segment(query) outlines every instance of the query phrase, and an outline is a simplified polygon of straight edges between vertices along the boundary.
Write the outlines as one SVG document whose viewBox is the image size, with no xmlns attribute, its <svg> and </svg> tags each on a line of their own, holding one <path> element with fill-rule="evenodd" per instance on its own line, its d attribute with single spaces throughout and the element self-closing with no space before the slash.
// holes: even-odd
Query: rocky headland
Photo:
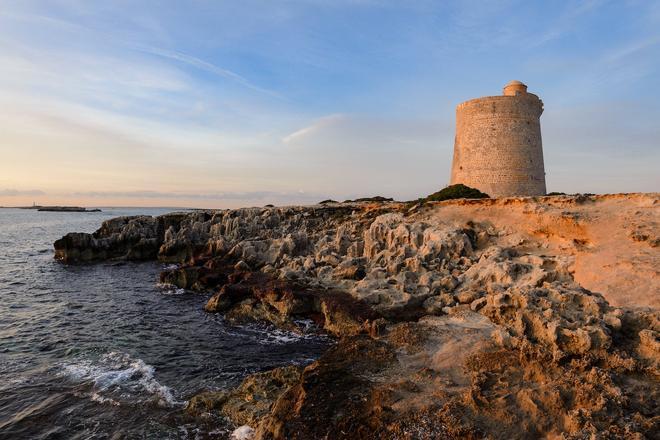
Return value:
<svg viewBox="0 0 660 440">
<path fill-rule="evenodd" d="M 660 198 L 658 194 L 617 194 L 466 200 L 409 204 L 388 201 L 336 203 L 302 207 L 274 207 L 176 213 L 155 217 L 122 217 L 107 221 L 93 234 L 71 233 L 55 242 L 55 257 L 68 264 L 111 260 L 156 260 L 174 264 L 160 274 L 160 282 L 209 295 L 205 309 L 238 324 L 255 320 L 298 331 L 301 319 L 314 321 L 318 329 L 336 337 L 336 343 L 316 361 L 304 368 L 289 366 L 248 376 L 237 389 L 205 392 L 191 398 L 186 411 L 191 418 L 220 414 L 258 439 L 614 438 L 654 438 L 660 430 L 660 262 L 659 243 Z"/>
</svg>

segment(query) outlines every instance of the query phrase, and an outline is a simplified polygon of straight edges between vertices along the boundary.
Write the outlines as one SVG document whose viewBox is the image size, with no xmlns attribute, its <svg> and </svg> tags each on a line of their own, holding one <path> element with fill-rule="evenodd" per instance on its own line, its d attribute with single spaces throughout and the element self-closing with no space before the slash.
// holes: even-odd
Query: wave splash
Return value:
<svg viewBox="0 0 660 440">
<path fill-rule="evenodd" d="M 160 293 L 167 296 L 178 295 L 182 295 L 186 293 L 186 290 L 178 287 L 172 284 L 166 283 L 157 283 L 156 288 Z"/>
<path fill-rule="evenodd" d="M 151 402 L 161 407 L 169 408 L 182 406 L 187 402 L 177 400 L 170 388 L 159 383 L 155 378 L 155 368 L 138 358 L 133 358 L 129 354 L 121 352 L 110 352 L 103 355 L 96 361 L 82 360 L 75 363 L 62 364 L 60 375 L 72 380 L 92 384 L 92 389 L 89 398 L 97 403 L 114 405 L 114 406 L 139 404 Z"/>
</svg>

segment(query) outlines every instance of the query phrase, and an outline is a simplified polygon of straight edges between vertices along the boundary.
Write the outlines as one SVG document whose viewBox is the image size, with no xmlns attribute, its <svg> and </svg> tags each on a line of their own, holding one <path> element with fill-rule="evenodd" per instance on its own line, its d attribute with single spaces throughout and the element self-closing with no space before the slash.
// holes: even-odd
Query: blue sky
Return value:
<svg viewBox="0 0 660 440">
<path fill-rule="evenodd" d="M 269 203 L 308 203 L 329 197 L 338 199 L 378 194 L 406 200 L 427 194 L 448 184 L 453 145 L 455 105 L 473 97 L 501 94 L 501 87 L 512 78 L 524 81 L 545 103 L 542 127 L 548 187 L 550 191 L 609 192 L 658 191 L 660 155 L 660 1 L 389 1 L 385 0 L 211 1 L 0 1 L 0 204 L 59 203 L 225 207 Z"/>
</svg>

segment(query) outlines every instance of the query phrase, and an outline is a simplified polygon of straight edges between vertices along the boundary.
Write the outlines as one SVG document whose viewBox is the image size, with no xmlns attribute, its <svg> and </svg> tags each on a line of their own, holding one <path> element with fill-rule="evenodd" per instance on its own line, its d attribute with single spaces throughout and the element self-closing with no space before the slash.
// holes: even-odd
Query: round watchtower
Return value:
<svg viewBox="0 0 660 440">
<path fill-rule="evenodd" d="M 543 102 L 535 95 L 527 92 L 527 86 L 519 81 L 511 81 L 504 88 L 502 96 L 492 96 L 469 100 L 458 105 L 456 112 L 456 134 L 450 184 L 463 184 L 480 190 L 493 197 L 545 195 L 546 190 L 540 124 L 540 117 L 543 111 Z"/>
</svg>

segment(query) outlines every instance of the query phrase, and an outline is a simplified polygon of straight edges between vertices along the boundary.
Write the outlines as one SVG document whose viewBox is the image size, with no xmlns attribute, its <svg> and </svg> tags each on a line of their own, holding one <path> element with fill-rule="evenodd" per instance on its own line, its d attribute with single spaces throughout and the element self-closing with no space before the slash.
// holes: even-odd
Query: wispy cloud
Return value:
<svg viewBox="0 0 660 440">
<path fill-rule="evenodd" d="M 428 148 L 439 149 L 447 148 L 453 135 L 453 123 L 448 116 L 442 119 L 424 118 L 394 118 L 376 117 L 364 115 L 334 114 L 316 119 L 310 124 L 289 134 L 282 139 L 284 145 L 294 148 L 302 148 L 310 150 L 322 150 L 328 153 L 341 152 L 335 156 L 339 159 L 346 158 L 345 153 L 350 152 L 354 155 L 367 155 L 407 149 L 406 154 L 410 154 L 416 151 L 409 146 L 414 145 L 423 150 Z"/>
<path fill-rule="evenodd" d="M 248 89 L 277 98 L 282 99 L 282 95 L 274 91 L 258 86 L 244 76 L 203 59 L 180 51 L 142 44 L 126 38 L 122 33 L 104 31 L 75 23 L 63 19 L 40 14 L 18 14 L 0 10 L 0 15 L 10 19 L 31 23 L 37 23 L 43 26 L 59 28 L 80 36 L 83 38 L 102 39 L 106 45 L 122 46 L 128 49 L 179 62 L 232 81 Z M 159 26 L 148 20 L 150 31 Z M 140 71 L 134 72 L 140 77 Z M 112 68 L 109 72 L 116 73 Z M 144 19 L 137 22 L 144 23 Z M 102 56 L 96 55 L 102 60 Z"/>
<path fill-rule="evenodd" d="M 28 190 L 6 189 L 0 189 L 0 196 L 12 197 L 21 196 L 33 196 L 44 195 L 47 194 L 43 191 L 34 189 L 35 190 Z"/>
<path fill-rule="evenodd" d="M 581 17 L 595 11 L 596 9 L 604 4 L 604 0 L 580 0 L 576 2 L 564 4 L 564 8 L 561 12 L 548 28 L 531 37 L 526 43 L 527 46 L 533 48 L 537 47 L 562 37 L 570 33 L 578 31 L 579 28 L 577 24 Z"/>
<path fill-rule="evenodd" d="M 179 52 L 160 48 L 135 45 L 129 45 L 136 50 L 184 63 L 194 67 L 231 80 L 249 89 L 274 97 L 282 99 L 282 95 L 273 91 L 257 86 L 244 77 L 230 70 L 218 66 L 209 62 L 196 57 Z"/>
<path fill-rule="evenodd" d="M 315 134 L 340 122 L 347 119 L 346 115 L 337 114 L 335 115 L 330 115 L 322 117 L 317 120 L 310 125 L 287 135 L 282 140 L 284 144 L 292 144 L 296 142 L 304 140 L 304 139 L 315 135 Z"/>
<path fill-rule="evenodd" d="M 310 198 L 315 200 L 321 195 L 315 194 L 309 194 L 302 191 L 288 192 L 262 191 L 228 192 L 201 193 L 189 192 L 168 192 L 145 190 L 147 191 L 90 191 L 74 192 L 70 194 L 75 197 L 114 198 L 145 199 L 173 199 L 196 200 L 261 200 L 277 198 L 278 199 L 286 198 L 295 199 L 306 199 Z"/>
<path fill-rule="evenodd" d="M 603 59 L 604 62 L 614 64 L 621 62 L 627 58 L 635 55 L 642 51 L 649 49 L 660 44 L 660 34 L 659 34 L 646 37 L 629 42 L 621 47 L 617 47 L 609 51 Z"/>
</svg>

